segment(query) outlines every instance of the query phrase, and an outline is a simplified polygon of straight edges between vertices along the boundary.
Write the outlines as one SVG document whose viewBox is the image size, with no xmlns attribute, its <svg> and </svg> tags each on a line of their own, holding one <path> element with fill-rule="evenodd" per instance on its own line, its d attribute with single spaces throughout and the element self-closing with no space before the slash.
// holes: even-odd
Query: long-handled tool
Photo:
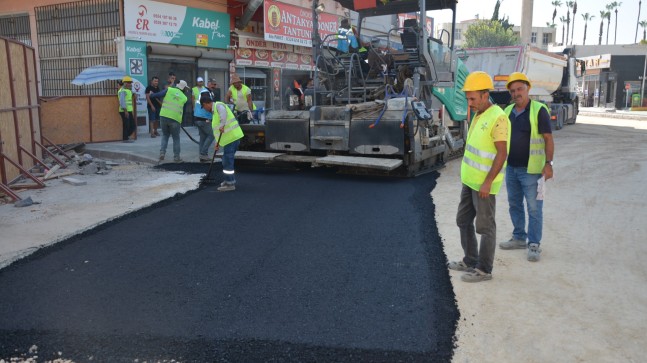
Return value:
<svg viewBox="0 0 647 363">
<path fill-rule="evenodd" d="M 203 176 L 202 183 L 204 183 L 209 184 L 215 182 L 215 179 L 210 179 L 211 172 L 214 164 L 215 159 L 219 144 L 221 138 L 223 133 L 220 133 L 220 134 L 216 143 L 215 149 L 212 158 L 210 166 L 207 173 L 204 178 Z"/>
</svg>

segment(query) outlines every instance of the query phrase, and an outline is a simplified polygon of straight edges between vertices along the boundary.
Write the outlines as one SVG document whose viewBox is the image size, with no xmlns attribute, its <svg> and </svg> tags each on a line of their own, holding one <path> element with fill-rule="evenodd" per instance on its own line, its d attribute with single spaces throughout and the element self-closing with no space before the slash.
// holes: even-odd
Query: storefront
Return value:
<svg viewBox="0 0 647 363">
<path fill-rule="evenodd" d="M 238 35 L 238 46 L 235 57 L 236 71 L 246 85 L 252 89 L 252 97 L 257 107 L 280 109 L 286 109 L 286 98 L 283 89 L 289 87 L 293 88 L 295 79 L 298 83 L 306 82 L 312 77 L 313 65 L 311 48 L 269 41 L 254 35 Z"/>
<path fill-rule="evenodd" d="M 160 86 L 166 84 L 169 72 L 176 74 L 176 81 L 185 80 L 190 87 L 195 86 L 197 77 L 202 77 L 206 80 L 214 78 L 221 89 L 221 96 L 224 97 L 224 86 L 228 80 L 229 63 L 233 58 L 233 52 L 228 50 L 230 43 L 230 14 L 146 0 L 124 1 L 125 40 L 122 57 L 120 53 L 119 61 L 134 79 L 133 90 L 138 96 L 138 120 L 147 119 L 145 90 L 151 78 L 156 75 L 160 80 Z M 189 101 L 185 107 L 183 124 L 192 125 L 192 105 Z M 190 99 L 191 93 L 187 89 L 186 94 Z"/>
<path fill-rule="evenodd" d="M 257 107 L 276 109 L 288 109 L 290 104 L 289 96 L 294 95 L 295 81 L 304 88 L 313 75 L 314 69 L 313 61 L 312 36 L 313 21 L 311 9 L 274 1 L 263 1 L 263 18 L 258 27 L 252 27 L 232 38 L 232 46 L 236 47 L 234 63 L 236 71 L 246 85 L 252 89 L 252 97 Z M 334 14 L 320 13 L 318 18 L 320 36 L 324 37 L 337 32 L 339 21 L 339 16 Z"/>
<path fill-rule="evenodd" d="M 642 79 L 644 71 L 645 55 L 619 55 L 603 54 L 593 56 L 577 58 L 585 62 L 585 70 L 580 80 L 580 89 L 579 96 L 581 100 L 581 105 L 585 107 L 597 107 L 621 109 L 632 106 L 640 106 Z M 581 74 L 581 68 L 578 73 Z"/>
</svg>

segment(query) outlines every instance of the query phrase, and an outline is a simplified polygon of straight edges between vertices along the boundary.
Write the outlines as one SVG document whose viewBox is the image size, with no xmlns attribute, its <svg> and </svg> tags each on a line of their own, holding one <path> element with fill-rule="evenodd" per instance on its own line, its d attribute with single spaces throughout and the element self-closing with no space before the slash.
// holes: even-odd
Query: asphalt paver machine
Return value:
<svg viewBox="0 0 647 363">
<path fill-rule="evenodd" d="M 306 91 L 306 107 L 301 110 L 271 110 L 266 113 L 264 123 L 242 125 L 245 137 L 236 158 L 274 163 L 306 163 L 312 166 L 333 166 L 346 173 L 405 176 L 412 176 L 442 167 L 447 160 L 462 155 L 467 127 L 468 108 L 465 96 L 461 90 L 468 71 L 453 50 L 453 40 L 446 31 L 445 41 L 431 36 L 422 24 L 426 24 L 427 11 L 448 9 L 452 11 L 455 24 L 456 0 L 379 0 L 371 7 L 358 8 L 353 0 L 337 0 L 342 6 L 358 13 L 357 39 L 361 39 L 366 52 L 341 54 L 336 50 L 335 42 L 346 39 L 337 35 L 319 38 L 317 21 L 313 21 L 314 87 Z M 406 20 L 403 27 L 393 28 L 381 37 L 362 37 L 362 23 L 365 18 L 394 15 L 403 13 L 417 13 L 417 19 Z"/>
</svg>

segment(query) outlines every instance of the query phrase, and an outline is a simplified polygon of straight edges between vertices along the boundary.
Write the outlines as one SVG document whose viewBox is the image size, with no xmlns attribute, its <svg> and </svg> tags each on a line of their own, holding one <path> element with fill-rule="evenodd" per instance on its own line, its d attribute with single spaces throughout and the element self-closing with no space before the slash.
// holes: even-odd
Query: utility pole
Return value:
<svg viewBox="0 0 647 363">
<path fill-rule="evenodd" d="M 312 36 L 313 58 L 314 66 L 316 69 L 321 40 L 318 29 L 319 28 L 318 23 L 318 11 L 317 11 L 319 4 L 319 0 L 312 0 L 312 13 L 313 23 Z M 312 77 L 314 78 L 313 82 L 315 91 L 319 88 L 319 77 Z"/>
<path fill-rule="evenodd" d="M 524 44 L 530 44 L 531 42 L 532 25 L 533 11 L 533 0 L 522 0 L 522 8 L 520 34 L 521 42 Z"/>
</svg>

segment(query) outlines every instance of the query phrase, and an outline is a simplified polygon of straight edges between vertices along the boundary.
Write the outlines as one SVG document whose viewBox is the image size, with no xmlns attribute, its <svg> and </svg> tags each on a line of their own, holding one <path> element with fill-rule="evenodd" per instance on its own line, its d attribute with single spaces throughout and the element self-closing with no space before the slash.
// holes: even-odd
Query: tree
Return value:
<svg viewBox="0 0 647 363">
<path fill-rule="evenodd" d="M 611 5 L 607 5 L 606 7 L 607 11 L 606 10 L 607 24 L 607 30 L 606 43 L 608 46 L 609 40 L 608 42 L 609 36 L 609 29 L 610 25 L 611 11 L 609 10 L 610 6 Z"/>
<path fill-rule="evenodd" d="M 643 29 L 643 37 L 642 42 L 646 42 L 647 40 L 647 21 L 645 20 L 643 20 L 639 22 L 639 24 Z"/>
<path fill-rule="evenodd" d="M 577 3 L 578 2 L 574 1 L 573 10 L 572 9 L 573 15 L 573 21 L 571 37 L 571 44 L 573 44 L 574 37 L 575 23 L 576 16 L 577 10 Z"/>
<path fill-rule="evenodd" d="M 566 24 L 566 43 L 564 43 L 565 45 L 567 44 L 569 40 L 570 28 L 571 19 L 570 14 L 570 10 L 573 6 L 574 5 L 574 1 L 566 1 L 567 11 Z"/>
<path fill-rule="evenodd" d="M 564 16 L 561 16 L 559 19 L 562 24 L 562 37 L 561 44 L 564 45 L 564 41 L 565 31 L 564 33 L 565 27 L 564 23 L 565 24 L 567 20 Z"/>
<path fill-rule="evenodd" d="M 505 29 L 500 21 L 483 20 L 479 20 L 469 26 L 464 34 L 466 48 L 503 46 L 510 45 L 515 45 L 519 43 L 519 38 L 515 35 L 511 29 Z"/>
<path fill-rule="evenodd" d="M 581 14 L 585 23 L 583 41 L 583 45 L 587 44 L 586 43 L 587 29 L 588 25 L 588 21 L 593 19 L 594 17 L 587 12 L 588 13 L 583 14 Z"/>
<path fill-rule="evenodd" d="M 608 18 L 607 17 L 607 11 L 605 10 L 600 10 L 600 36 L 598 39 L 598 45 L 602 45 L 602 34 L 604 31 L 604 19 Z"/>
<path fill-rule="evenodd" d="M 619 2 L 615 1 L 607 5 L 607 9 L 611 12 L 615 12 L 615 16 L 616 20 L 615 23 L 614 40 L 614 44 L 616 44 L 617 36 L 617 31 L 618 13 L 618 9 L 622 4 L 622 2 Z"/>
<path fill-rule="evenodd" d="M 556 24 L 555 23 L 547 22 L 546 21 L 546 26 L 552 28 L 556 28 Z"/>
<path fill-rule="evenodd" d="M 641 5 L 642 1 L 640 0 L 639 2 L 639 6 L 637 20 L 636 30 L 634 42 L 635 44 L 637 41 L 638 28 L 640 24 L 640 19 Z"/>
<path fill-rule="evenodd" d="M 553 0 L 551 4 L 554 6 L 554 11 L 552 17 L 552 24 L 555 24 L 555 19 L 557 15 L 557 8 L 560 7 L 561 7 L 562 3 L 560 0 Z"/>
<path fill-rule="evenodd" d="M 608 16 L 608 12 L 605 10 L 601 10 L 600 13 L 600 20 L 601 18 L 599 33 L 599 43 L 597 44 L 601 45 L 602 37 L 603 33 L 603 29 L 604 21 L 607 17 Z"/>
</svg>

